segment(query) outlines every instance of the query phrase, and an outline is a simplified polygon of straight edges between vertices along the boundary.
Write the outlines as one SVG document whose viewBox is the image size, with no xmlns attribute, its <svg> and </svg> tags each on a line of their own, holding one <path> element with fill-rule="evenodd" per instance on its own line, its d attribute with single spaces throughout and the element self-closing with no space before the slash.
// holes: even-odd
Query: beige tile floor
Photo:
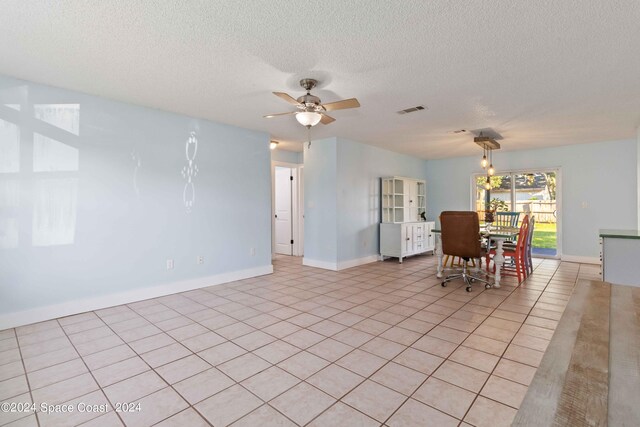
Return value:
<svg viewBox="0 0 640 427">
<path fill-rule="evenodd" d="M 275 274 L 0 331 L 0 402 L 73 405 L 75 412 L 0 412 L 0 425 L 21 426 L 148 426 L 381 426 L 492 426 L 509 425 L 522 401 L 578 277 L 597 278 L 595 266 L 537 260 L 534 274 L 521 286 L 507 279 L 501 289 L 486 290 L 478 285 L 468 294 L 458 282 L 443 288 L 435 277 L 434 256 L 409 258 L 401 265 L 394 261 L 379 262 L 335 273 L 302 266 L 300 258 L 278 257 L 274 262 Z M 78 410 L 91 405 L 106 405 L 108 412 Z"/>
</svg>

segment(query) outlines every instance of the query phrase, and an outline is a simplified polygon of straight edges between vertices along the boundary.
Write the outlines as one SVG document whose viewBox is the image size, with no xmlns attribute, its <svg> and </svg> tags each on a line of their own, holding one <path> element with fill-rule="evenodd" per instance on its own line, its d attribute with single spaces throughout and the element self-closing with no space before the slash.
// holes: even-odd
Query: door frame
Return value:
<svg viewBox="0 0 640 427">
<path fill-rule="evenodd" d="M 272 259 L 276 256 L 275 245 L 275 167 L 283 167 L 292 169 L 293 177 L 294 177 L 291 197 L 292 201 L 292 238 L 294 242 L 292 249 L 293 256 L 302 256 L 304 247 L 303 243 L 304 233 L 303 227 L 304 221 L 304 198 L 302 177 L 304 165 L 300 164 L 277 161 L 271 161 L 271 198 L 272 202 L 271 227 L 272 255 Z"/>
<path fill-rule="evenodd" d="M 557 209 L 556 222 L 557 226 L 556 233 L 556 256 L 535 255 L 539 258 L 561 259 L 562 255 L 562 175 L 562 168 L 558 166 L 555 167 L 534 167 L 519 169 L 500 170 L 496 172 L 497 175 L 510 174 L 518 174 L 539 173 L 542 171 L 551 171 L 556 173 L 556 205 Z M 486 176 L 486 173 L 477 172 L 479 173 L 473 173 L 470 178 L 470 202 L 471 210 L 475 211 L 476 207 L 475 191 L 476 189 L 476 178 L 480 176 Z M 513 198 L 514 190 L 512 185 L 511 193 Z"/>
</svg>

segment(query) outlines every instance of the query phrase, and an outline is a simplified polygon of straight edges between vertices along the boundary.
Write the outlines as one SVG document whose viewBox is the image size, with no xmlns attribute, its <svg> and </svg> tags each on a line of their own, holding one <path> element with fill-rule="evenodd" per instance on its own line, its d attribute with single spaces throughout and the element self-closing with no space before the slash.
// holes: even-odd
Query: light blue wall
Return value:
<svg viewBox="0 0 640 427">
<path fill-rule="evenodd" d="M 0 314 L 168 283 L 271 265 L 271 191 L 269 138 L 266 134 L 113 101 L 0 76 L 0 259 Z M 188 165 L 187 141 L 193 131 L 198 141 L 194 164 L 198 172 L 192 179 L 195 196 L 190 213 L 184 199 L 193 199 L 183 173 Z M 175 269 L 167 271 L 167 258 L 175 259 Z M 205 264 L 197 265 L 196 258 L 204 255 Z"/>
<path fill-rule="evenodd" d="M 562 255 L 597 257 L 599 252 L 598 229 L 611 228 L 617 229 L 636 228 L 638 219 L 637 204 L 637 145 L 635 139 L 588 144 L 572 145 L 545 149 L 494 153 L 494 162 L 497 172 L 522 169 L 561 167 L 562 225 Z M 433 220 L 444 210 L 467 210 L 471 208 L 471 175 L 483 172 L 479 166 L 479 156 L 427 161 L 427 216 Z"/>
<path fill-rule="evenodd" d="M 305 143 L 304 152 L 304 199 L 305 203 L 304 244 L 304 257 L 317 261 L 330 262 L 336 263 L 338 253 L 336 244 L 337 238 L 337 199 L 336 195 L 337 185 L 337 142 L 335 137 L 313 141 L 310 149 Z"/>
<path fill-rule="evenodd" d="M 271 160 L 274 161 L 284 162 L 298 164 L 303 164 L 303 152 L 296 152 L 292 151 L 284 150 L 278 148 L 271 151 Z"/>
<path fill-rule="evenodd" d="M 419 179 L 426 179 L 425 167 L 426 163 L 424 160 L 396 153 L 390 151 L 343 139 L 337 139 L 338 181 L 338 261 L 347 261 L 372 256 L 379 255 L 380 191 L 380 178 L 387 176 L 401 176 Z"/>
<path fill-rule="evenodd" d="M 304 255 L 306 259 L 337 263 L 379 255 L 380 187 L 379 177 L 397 175 L 425 179 L 426 161 L 344 139 L 329 138 L 325 140 L 313 141 L 310 149 L 305 146 L 304 153 L 305 177 L 305 242 Z"/>
</svg>

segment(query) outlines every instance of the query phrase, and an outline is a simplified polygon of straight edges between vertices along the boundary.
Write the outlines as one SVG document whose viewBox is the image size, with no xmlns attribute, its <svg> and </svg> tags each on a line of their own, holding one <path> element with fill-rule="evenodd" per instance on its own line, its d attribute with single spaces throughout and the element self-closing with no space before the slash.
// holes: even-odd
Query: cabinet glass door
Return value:
<svg viewBox="0 0 640 427">
<path fill-rule="evenodd" d="M 394 222 L 405 222 L 405 212 L 404 208 L 405 194 L 405 184 L 404 180 L 398 179 L 393 179 L 394 197 Z"/>
<path fill-rule="evenodd" d="M 417 182 L 417 205 L 416 203 L 417 210 L 417 220 L 421 220 L 421 216 L 426 210 L 426 190 L 424 182 Z"/>
</svg>

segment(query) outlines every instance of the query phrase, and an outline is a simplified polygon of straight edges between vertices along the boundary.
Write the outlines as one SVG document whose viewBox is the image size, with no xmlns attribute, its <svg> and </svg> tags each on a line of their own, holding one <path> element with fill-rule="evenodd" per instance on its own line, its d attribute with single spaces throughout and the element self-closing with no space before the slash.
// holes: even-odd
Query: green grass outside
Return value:
<svg viewBox="0 0 640 427">
<path fill-rule="evenodd" d="M 533 238 L 532 247 L 537 248 L 556 248 L 557 243 L 556 238 L 556 223 L 536 223 L 535 226 Z"/>
</svg>

